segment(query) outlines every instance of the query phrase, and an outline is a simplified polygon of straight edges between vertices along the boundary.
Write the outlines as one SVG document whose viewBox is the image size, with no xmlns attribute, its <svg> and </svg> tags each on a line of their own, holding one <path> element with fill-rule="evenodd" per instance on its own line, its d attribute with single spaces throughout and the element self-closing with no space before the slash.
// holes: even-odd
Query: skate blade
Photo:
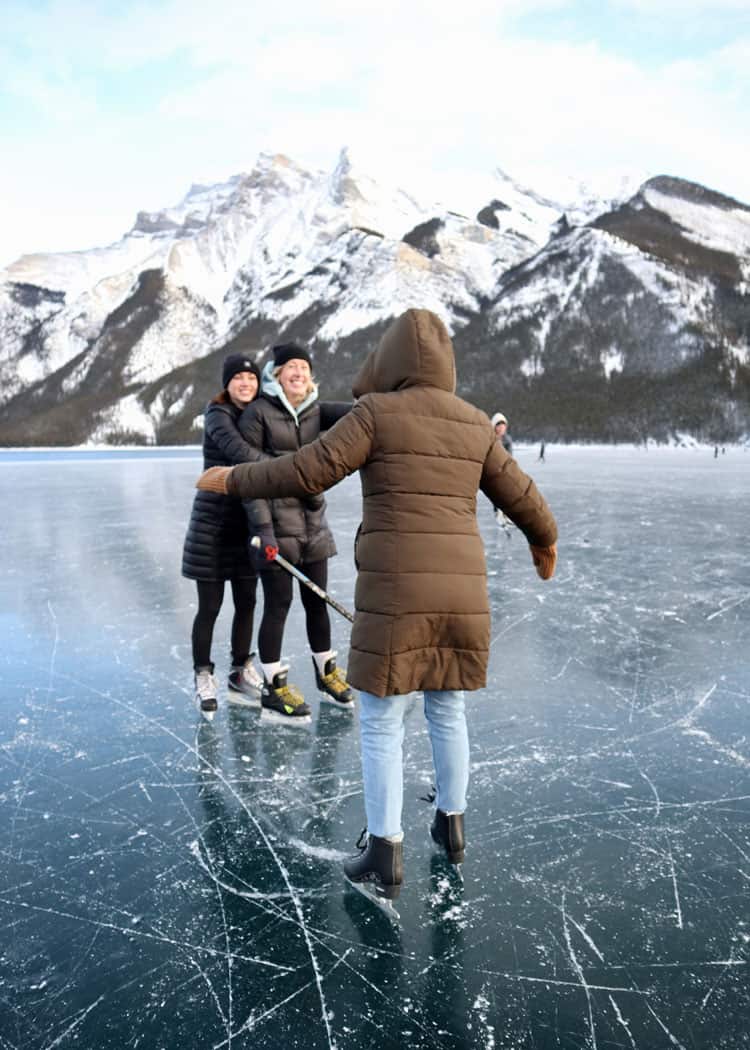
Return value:
<svg viewBox="0 0 750 1050">
<path fill-rule="evenodd" d="M 228 702 L 238 706 L 254 709 L 261 709 L 261 700 L 259 694 L 257 697 L 229 689 L 227 693 L 227 698 Z"/>
<path fill-rule="evenodd" d="M 216 714 L 216 710 L 205 710 L 199 707 L 198 710 L 203 719 L 208 722 L 212 722 Z"/>
<path fill-rule="evenodd" d="M 371 887 L 371 884 L 354 882 L 345 875 L 346 882 L 353 888 L 363 895 L 366 899 L 377 906 L 380 911 L 396 925 L 400 924 L 400 916 L 393 904 L 391 900 L 378 895 L 376 890 Z"/>
<path fill-rule="evenodd" d="M 355 709 L 355 702 L 341 703 L 332 698 L 329 694 L 319 691 L 321 703 L 325 703 L 334 709 L 351 712 Z"/>
<path fill-rule="evenodd" d="M 281 725 L 296 727 L 308 726 L 312 720 L 311 714 L 299 716 L 293 716 L 283 715 L 271 709 L 261 707 L 261 721 Z"/>
</svg>

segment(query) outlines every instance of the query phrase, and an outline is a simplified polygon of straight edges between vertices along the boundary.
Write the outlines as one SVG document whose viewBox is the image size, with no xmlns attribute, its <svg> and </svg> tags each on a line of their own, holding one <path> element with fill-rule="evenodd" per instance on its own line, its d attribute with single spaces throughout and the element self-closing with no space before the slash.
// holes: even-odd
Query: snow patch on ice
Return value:
<svg viewBox="0 0 750 1050">
<path fill-rule="evenodd" d="M 304 854 L 318 859 L 334 861 L 343 861 L 349 856 L 346 852 L 308 843 L 294 837 L 290 837 L 289 844 Z"/>
</svg>

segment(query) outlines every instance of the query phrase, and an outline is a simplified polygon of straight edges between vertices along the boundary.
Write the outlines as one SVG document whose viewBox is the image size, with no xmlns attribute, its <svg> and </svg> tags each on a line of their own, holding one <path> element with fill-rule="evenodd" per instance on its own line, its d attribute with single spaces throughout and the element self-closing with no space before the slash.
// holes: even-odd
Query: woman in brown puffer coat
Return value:
<svg viewBox="0 0 750 1050">
<path fill-rule="evenodd" d="M 402 740 L 406 693 L 423 691 L 436 772 L 437 808 L 431 832 L 453 863 L 463 862 L 463 816 L 468 778 L 468 750 L 463 691 L 484 687 L 491 638 L 484 552 L 476 520 L 476 496 L 479 489 L 509 516 L 527 538 L 539 576 L 550 579 L 555 569 L 557 529 L 554 517 L 535 485 L 497 441 L 487 415 L 455 396 L 455 363 L 451 341 L 441 320 L 430 311 L 413 309 L 394 322 L 364 364 L 354 383 L 355 407 L 326 434 L 294 454 L 271 461 L 206 472 L 198 486 L 243 497 L 309 496 L 324 490 L 359 468 L 362 482 L 363 516 L 354 546 L 358 577 L 347 679 L 360 690 L 363 776 L 369 838 L 361 857 L 344 865 L 349 880 L 388 900 L 397 897 L 401 881 Z"/>
</svg>

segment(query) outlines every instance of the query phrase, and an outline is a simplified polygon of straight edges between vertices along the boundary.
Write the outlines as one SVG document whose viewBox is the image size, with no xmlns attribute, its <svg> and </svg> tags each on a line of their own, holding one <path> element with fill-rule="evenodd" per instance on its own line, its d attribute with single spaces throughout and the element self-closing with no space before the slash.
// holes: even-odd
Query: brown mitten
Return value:
<svg viewBox="0 0 750 1050">
<path fill-rule="evenodd" d="M 196 488 L 205 491 L 221 494 L 228 494 L 227 483 L 228 475 L 231 473 L 232 467 L 224 467 L 216 466 L 205 470 L 196 483 Z"/>
<path fill-rule="evenodd" d="M 530 550 L 533 562 L 536 568 L 537 573 L 541 579 L 546 580 L 550 579 L 554 575 L 557 558 L 557 552 L 556 543 L 548 547 L 541 547 L 530 545 Z"/>
</svg>

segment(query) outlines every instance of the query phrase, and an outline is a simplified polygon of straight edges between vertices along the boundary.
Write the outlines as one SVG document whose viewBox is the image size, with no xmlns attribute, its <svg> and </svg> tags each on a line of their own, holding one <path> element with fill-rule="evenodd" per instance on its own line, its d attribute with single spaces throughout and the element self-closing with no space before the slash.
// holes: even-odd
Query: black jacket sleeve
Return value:
<svg viewBox="0 0 750 1050">
<path fill-rule="evenodd" d="M 264 429 L 265 425 L 262 405 L 253 402 L 245 408 L 238 422 L 238 429 L 245 443 L 247 451 L 244 462 L 257 462 L 272 458 L 264 451 L 265 437 Z M 267 500 L 243 499 L 242 504 L 247 519 L 249 532 L 251 537 L 263 526 L 272 526 L 273 522 L 270 504 Z"/>
<path fill-rule="evenodd" d="M 334 426 L 336 422 L 350 411 L 353 406 L 353 402 L 320 401 L 319 403 L 320 409 L 320 430 L 327 430 Z"/>
<path fill-rule="evenodd" d="M 239 419 L 238 426 L 241 435 L 248 447 L 248 454 L 245 461 L 255 462 L 266 458 L 268 454 L 264 452 L 264 420 L 262 406 L 256 406 L 256 403 L 252 403 L 245 408 Z"/>
<path fill-rule="evenodd" d="M 232 465 L 248 461 L 252 456 L 253 450 L 244 439 L 239 429 L 231 410 L 228 406 L 220 404 L 211 404 L 206 411 L 204 421 L 205 431 L 216 446 Z"/>
</svg>

